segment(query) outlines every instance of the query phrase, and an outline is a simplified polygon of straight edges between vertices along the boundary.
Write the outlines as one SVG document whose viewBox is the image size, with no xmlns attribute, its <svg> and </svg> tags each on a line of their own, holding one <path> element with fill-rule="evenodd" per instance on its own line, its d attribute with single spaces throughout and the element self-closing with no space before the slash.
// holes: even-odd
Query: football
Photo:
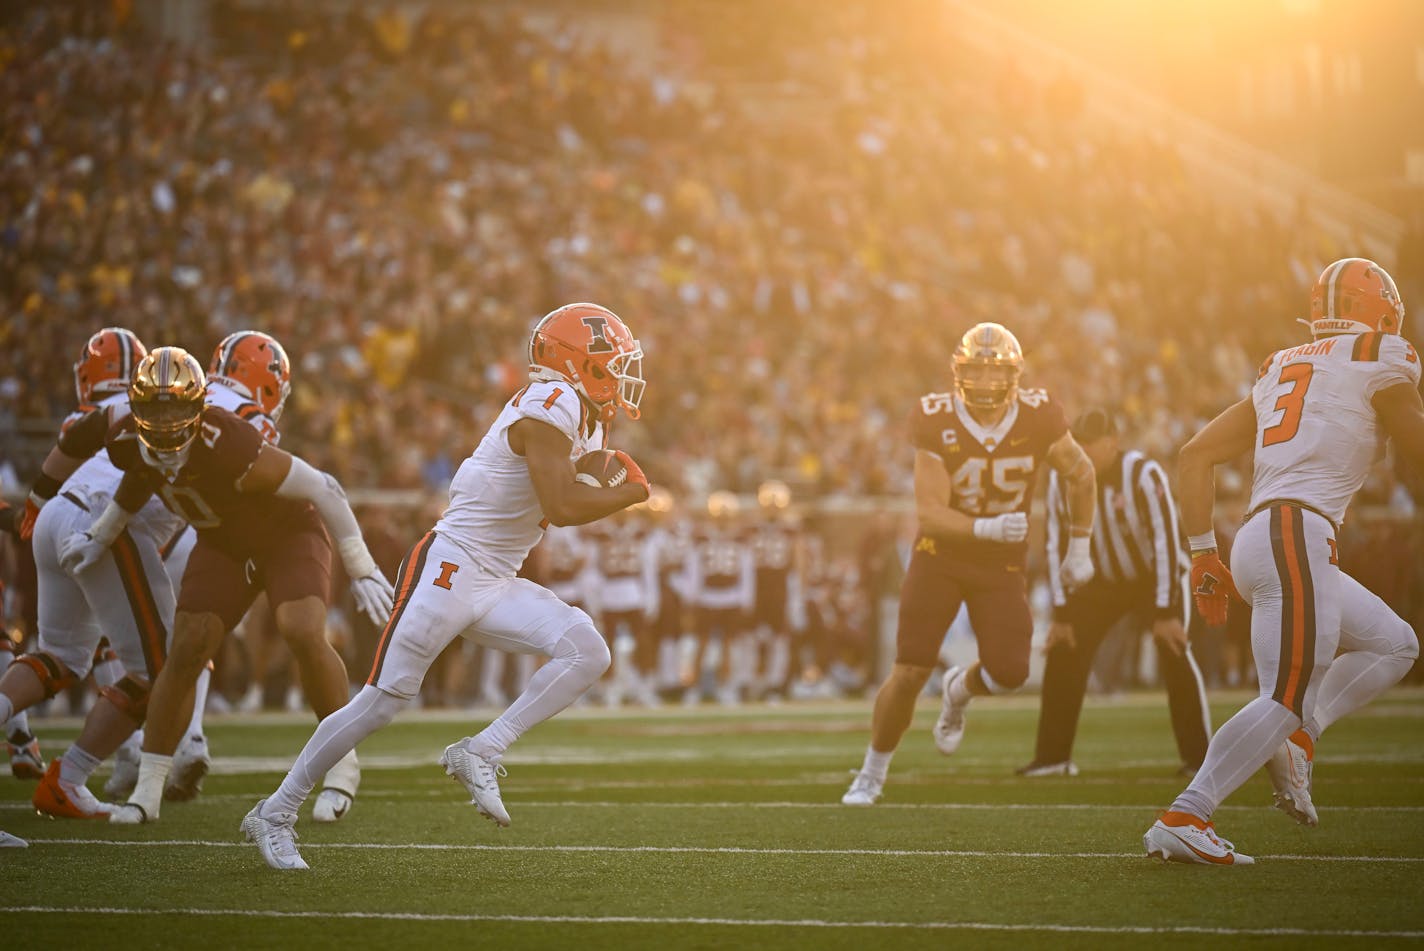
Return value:
<svg viewBox="0 0 1424 951">
<path fill-rule="evenodd" d="M 618 486 L 624 483 L 628 475 L 627 469 L 619 460 L 614 450 L 598 449 L 586 453 L 576 461 L 576 481 L 590 486 L 609 488 Z"/>
</svg>

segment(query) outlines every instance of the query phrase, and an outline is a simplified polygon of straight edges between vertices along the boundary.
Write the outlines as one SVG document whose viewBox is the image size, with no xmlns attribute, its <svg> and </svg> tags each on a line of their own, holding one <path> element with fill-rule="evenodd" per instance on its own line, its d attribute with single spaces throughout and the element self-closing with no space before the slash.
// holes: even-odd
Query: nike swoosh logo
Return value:
<svg viewBox="0 0 1424 951">
<path fill-rule="evenodd" d="M 1008 446 L 1015 446 L 1020 445 L 1028 441 L 1028 437 L 1022 437 L 1024 438 L 1013 439 L 1008 442 Z"/>
<path fill-rule="evenodd" d="M 1223 865 L 1234 865 L 1234 855 L 1229 853 L 1225 856 L 1215 856 L 1205 853 L 1198 849 L 1185 839 L 1170 828 L 1166 827 L 1171 834 L 1196 855 L 1202 859 L 1212 864 Z"/>
</svg>

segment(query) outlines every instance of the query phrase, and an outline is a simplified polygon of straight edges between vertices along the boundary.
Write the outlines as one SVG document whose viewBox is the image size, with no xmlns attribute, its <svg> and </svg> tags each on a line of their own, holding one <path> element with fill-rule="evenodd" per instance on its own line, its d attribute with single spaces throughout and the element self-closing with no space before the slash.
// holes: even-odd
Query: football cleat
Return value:
<svg viewBox="0 0 1424 951">
<path fill-rule="evenodd" d="M 447 774 L 463 784 L 480 813 L 503 827 L 507 827 L 512 823 L 501 799 L 497 778 L 507 775 L 503 766 L 468 750 L 465 739 L 447 747 L 439 759 L 439 764 L 445 768 Z"/>
<path fill-rule="evenodd" d="M 133 792 L 138 779 L 140 760 L 140 744 L 126 742 L 115 752 L 113 771 L 104 786 L 104 793 L 112 801 L 123 801 Z"/>
<path fill-rule="evenodd" d="M 256 844 L 269 867 L 279 870 L 308 870 L 309 866 L 302 858 L 296 846 L 297 836 L 294 829 L 296 814 L 279 814 L 269 817 L 263 816 L 261 812 L 266 799 L 259 801 L 241 821 L 240 830 L 247 841 Z"/>
<path fill-rule="evenodd" d="M 360 783 L 361 775 L 358 761 L 354 750 L 347 753 L 324 777 L 323 786 L 313 806 L 312 817 L 314 821 L 326 823 L 335 822 L 344 816 L 352 805 Z"/>
<path fill-rule="evenodd" d="M 965 726 L 965 710 L 967 702 L 957 703 L 952 700 L 950 687 L 955 678 L 963 674 L 960 667 L 950 667 L 943 676 L 941 688 L 942 702 L 941 713 L 933 728 L 933 736 L 937 748 L 943 755 L 951 755 L 957 751 L 962 740 Z"/>
<path fill-rule="evenodd" d="M 1225 866 L 1253 864 L 1254 860 L 1249 856 L 1236 852 L 1234 845 L 1217 834 L 1213 825 L 1187 813 L 1168 811 L 1163 813 L 1144 835 L 1143 840 L 1147 856 L 1180 863 Z"/>
<path fill-rule="evenodd" d="M 37 739 L 28 734 L 15 734 L 7 742 L 11 774 L 15 779 L 40 780 L 45 776 L 46 771 Z"/>
<path fill-rule="evenodd" d="M 854 778 L 847 792 L 842 796 L 841 801 L 842 805 L 857 806 L 867 806 L 875 804 L 883 795 L 883 780 L 872 777 L 869 773 L 862 771 L 854 771 Z"/>
<path fill-rule="evenodd" d="M 97 800 L 86 787 L 66 782 L 60 778 L 61 760 L 54 759 L 44 774 L 31 799 L 37 814 L 53 818 L 94 819 L 104 820 L 108 817 L 111 807 Z"/>
<path fill-rule="evenodd" d="M 172 766 L 164 786 L 163 799 L 170 801 L 185 801 L 193 799 L 201 790 L 202 782 L 211 765 L 206 738 L 201 734 L 191 734 L 183 739 L 173 757 Z"/>
<path fill-rule="evenodd" d="M 25 840 L 3 831 L 0 831 L 0 848 L 4 848 L 8 847 L 15 848 L 27 848 L 28 844 Z"/>
<path fill-rule="evenodd" d="M 1061 762 L 1051 763 L 1041 763 L 1036 761 L 1019 768 L 1015 771 L 1016 775 L 1027 778 L 1050 777 L 1076 777 L 1080 772 L 1074 761 L 1066 760 Z"/>
<path fill-rule="evenodd" d="M 147 810 L 138 803 L 130 801 L 111 805 L 108 819 L 110 824 L 127 825 L 136 825 L 145 824 L 156 819 L 150 820 Z"/>
<path fill-rule="evenodd" d="M 1318 813 L 1312 801 L 1313 769 L 1313 742 L 1303 730 L 1296 730 L 1273 754 L 1267 763 L 1267 769 L 1274 791 L 1274 806 L 1302 825 L 1313 827 L 1318 825 Z"/>
</svg>

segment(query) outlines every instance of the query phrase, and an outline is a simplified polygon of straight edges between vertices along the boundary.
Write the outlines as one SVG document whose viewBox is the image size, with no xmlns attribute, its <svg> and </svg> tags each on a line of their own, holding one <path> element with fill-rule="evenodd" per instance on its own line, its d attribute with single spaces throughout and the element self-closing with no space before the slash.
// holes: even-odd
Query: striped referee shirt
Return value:
<svg viewBox="0 0 1424 951">
<path fill-rule="evenodd" d="M 1150 584 L 1155 608 L 1160 617 L 1181 617 L 1188 560 L 1174 500 L 1163 467 L 1138 450 L 1122 452 L 1116 462 L 1097 476 L 1097 511 L 1090 548 L 1096 578 L 1109 583 Z M 1060 575 L 1070 533 L 1064 527 L 1071 524 L 1067 502 L 1057 472 L 1050 469 L 1047 500 L 1047 542 L 1050 583 L 1055 610 L 1065 605 L 1067 597 Z"/>
</svg>

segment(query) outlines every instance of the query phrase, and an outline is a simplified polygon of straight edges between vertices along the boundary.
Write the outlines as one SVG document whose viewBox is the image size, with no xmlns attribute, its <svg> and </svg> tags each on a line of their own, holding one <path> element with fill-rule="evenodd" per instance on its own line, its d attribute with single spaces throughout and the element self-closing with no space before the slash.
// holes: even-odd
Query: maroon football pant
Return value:
<svg viewBox="0 0 1424 951">
<path fill-rule="evenodd" d="M 938 664 L 939 650 L 948 628 L 964 604 L 977 639 L 982 670 L 996 687 L 1008 690 L 1021 686 L 1028 677 L 1033 622 L 1027 601 L 1025 578 L 1021 566 L 1001 564 L 970 565 L 924 549 L 924 539 L 914 552 L 902 587 L 897 636 L 896 663 L 931 668 Z"/>
</svg>

